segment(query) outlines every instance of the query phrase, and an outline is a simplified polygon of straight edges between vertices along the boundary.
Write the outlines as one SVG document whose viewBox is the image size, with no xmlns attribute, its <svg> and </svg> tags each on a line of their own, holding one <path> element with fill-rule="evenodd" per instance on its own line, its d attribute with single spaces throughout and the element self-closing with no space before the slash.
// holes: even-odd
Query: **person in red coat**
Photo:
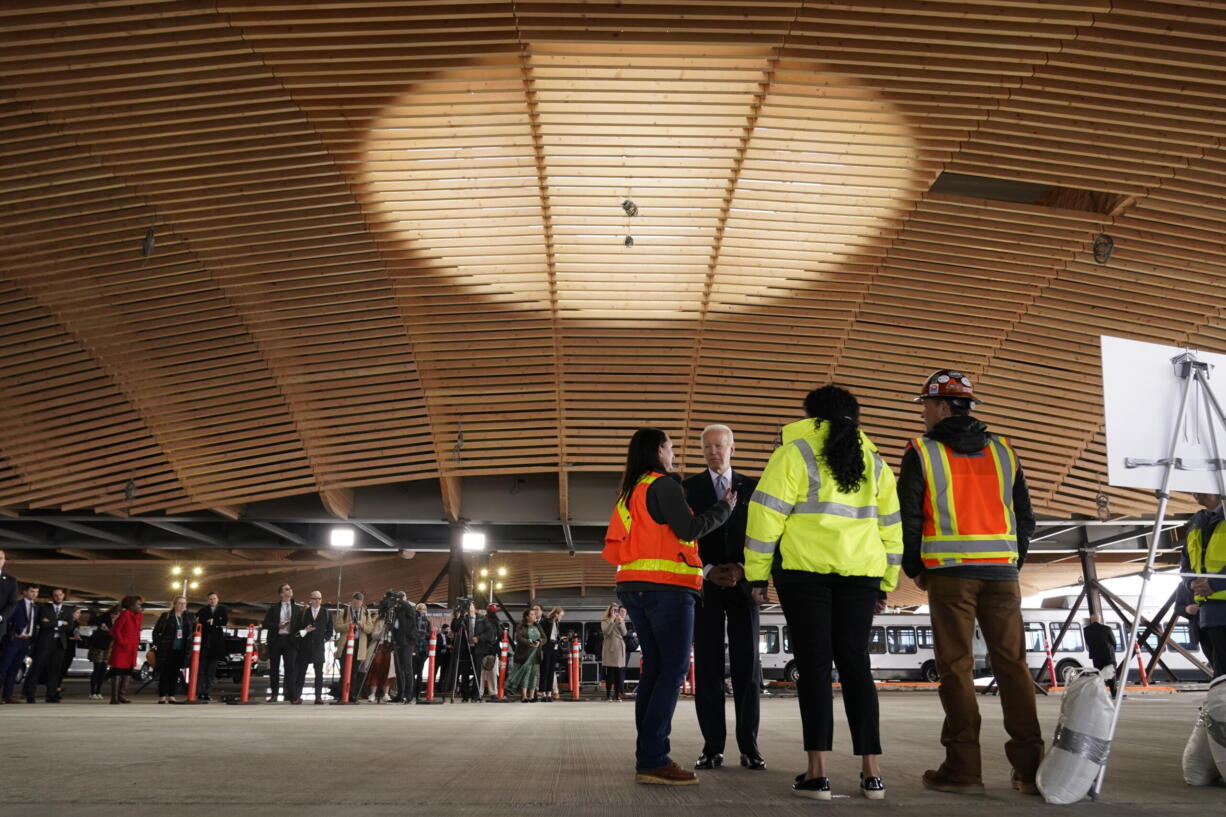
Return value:
<svg viewBox="0 0 1226 817">
<path fill-rule="evenodd" d="M 141 612 L 143 600 L 140 596 L 125 596 L 120 603 L 121 609 L 111 629 L 113 640 L 108 664 L 111 677 L 111 704 L 130 703 L 124 695 L 128 681 L 136 667 L 141 627 Z"/>
</svg>

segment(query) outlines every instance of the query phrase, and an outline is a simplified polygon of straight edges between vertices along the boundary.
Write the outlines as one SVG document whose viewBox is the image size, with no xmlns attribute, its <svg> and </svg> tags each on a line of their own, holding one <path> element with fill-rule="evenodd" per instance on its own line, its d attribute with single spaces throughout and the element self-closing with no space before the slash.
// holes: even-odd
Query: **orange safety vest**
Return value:
<svg viewBox="0 0 1226 817">
<path fill-rule="evenodd" d="M 654 480 L 667 476 L 661 473 L 651 472 L 641 477 L 631 493 L 628 502 L 620 499 L 612 513 L 602 554 L 607 561 L 618 566 L 616 582 L 650 582 L 697 590 L 702 588 L 702 569 L 695 542 L 680 539 L 668 525 L 655 522 L 647 508 L 647 493 Z"/>
<path fill-rule="evenodd" d="M 922 562 L 930 569 L 969 564 L 1001 564 L 1016 565 L 1018 557 L 1013 491 L 1018 469 L 1017 459 L 1007 439 L 988 434 L 988 443 L 981 451 L 964 453 L 924 436 L 914 439 L 908 445 L 919 454 L 926 483 L 921 551 Z"/>
</svg>

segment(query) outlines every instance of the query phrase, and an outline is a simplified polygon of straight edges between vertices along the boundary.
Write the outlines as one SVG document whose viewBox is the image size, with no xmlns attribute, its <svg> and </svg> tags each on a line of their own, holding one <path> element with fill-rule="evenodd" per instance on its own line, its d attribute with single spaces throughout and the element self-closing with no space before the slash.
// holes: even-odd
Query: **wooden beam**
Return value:
<svg viewBox="0 0 1226 817">
<path fill-rule="evenodd" d="M 458 476 L 440 475 L 440 484 L 443 506 L 448 519 L 454 523 L 462 519 L 462 504 L 461 481 Z"/>
<path fill-rule="evenodd" d="M 320 497 L 326 509 L 334 516 L 340 519 L 348 519 L 352 513 L 354 501 L 354 493 L 352 488 L 328 488 L 320 491 Z"/>
</svg>

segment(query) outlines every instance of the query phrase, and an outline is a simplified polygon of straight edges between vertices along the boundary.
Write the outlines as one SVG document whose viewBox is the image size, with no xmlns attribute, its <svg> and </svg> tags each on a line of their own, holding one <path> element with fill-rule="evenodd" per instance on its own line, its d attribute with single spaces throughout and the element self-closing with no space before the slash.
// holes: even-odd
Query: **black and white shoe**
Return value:
<svg viewBox="0 0 1226 817">
<path fill-rule="evenodd" d="M 810 799 L 827 801 L 832 799 L 832 795 L 828 777 L 819 777 L 806 779 L 803 773 L 798 775 L 792 787 L 794 795 Z"/>
<path fill-rule="evenodd" d="M 877 800 L 885 799 L 885 787 L 881 778 L 877 776 L 866 777 L 861 771 L 860 778 L 860 789 L 862 794 L 865 798 Z"/>
<path fill-rule="evenodd" d="M 722 767 L 724 759 L 723 753 L 704 751 L 697 760 L 695 764 L 694 768 L 700 770 L 711 770 Z"/>
</svg>

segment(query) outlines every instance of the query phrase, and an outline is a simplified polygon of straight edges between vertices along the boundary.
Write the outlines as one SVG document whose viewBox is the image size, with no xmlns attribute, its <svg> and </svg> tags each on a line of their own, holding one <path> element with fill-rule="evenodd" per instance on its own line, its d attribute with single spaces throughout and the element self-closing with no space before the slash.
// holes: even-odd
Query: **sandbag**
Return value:
<svg viewBox="0 0 1226 817">
<path fill-rule="evenodd" d="M 1107 758 L 1110 742 L 1108 738 L 1113 706 L 1104 683 L 1113 675 L 1113 668 L 1109 667 L 1101 671 L 1083 670 L 1072 679 L 1064 694 L 1057 728 L 1050 748 L 1040 766 L 1036 779 L 1037 785 L 1046 802 L 1052 804 L 1067 804 L 1077 802 L 1087 795 Z"/>
<path fill-rule="evenodd" d="M 1204 707 L 1202 706 L 1198 712 L 1191 734 L 1183 752 L 1182 769 L 1184 779 L 1187 784 L 1193 786 L 1213 786 L 1221 777 L 1210 747 L 1210 741 Z"/>
<path fill-rule="evenodd" d="M 1204 722 L 1208 745 L 1219 775 L 1226 779 L 1226 674 L 1215 679 L 1209 686 L 1209 692 L 1201 711 Z"/>
</svg>

